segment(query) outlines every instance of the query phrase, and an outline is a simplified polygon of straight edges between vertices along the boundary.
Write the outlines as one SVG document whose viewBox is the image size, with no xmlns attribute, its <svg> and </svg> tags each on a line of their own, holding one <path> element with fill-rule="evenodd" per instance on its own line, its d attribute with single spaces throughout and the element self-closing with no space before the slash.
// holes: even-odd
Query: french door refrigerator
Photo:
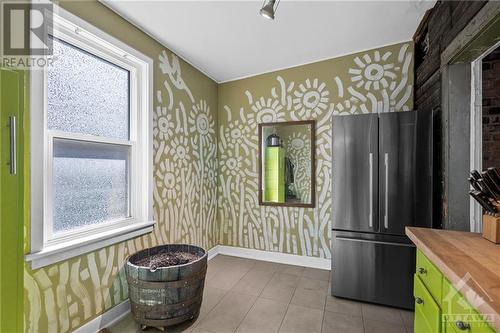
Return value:
<svg viewBox="0 0 500 333">
<path fill-rule="evenodd" d="M 332 266 L 332 295 L 345 298 L 409 309 L 413 309 L 413 277 L 415 266 L 415 247 L 405 235 L 405 226 L 432 227 L 432 112 L 422 111 L 401 112 L 333 117 L 332 134 L 333 177 Z"/>
</svg>

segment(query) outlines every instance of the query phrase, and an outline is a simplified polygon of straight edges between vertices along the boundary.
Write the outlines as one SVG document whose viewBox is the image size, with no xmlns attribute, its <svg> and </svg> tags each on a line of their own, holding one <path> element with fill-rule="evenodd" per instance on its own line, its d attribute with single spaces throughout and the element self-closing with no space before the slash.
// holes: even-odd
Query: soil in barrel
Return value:
<svg viewBox="0 0 500 333">
<path fill-rule="evenodd" d="M 162 253 L 159 253 L 140 259 L 135 262 L 136 265 L 146 267 L 153 267 L 158 268 L 186 264 L 193 261 L 197 260 L 199 257 L 195 254 L 187 252 L 166 252 Z"/>
</svg>

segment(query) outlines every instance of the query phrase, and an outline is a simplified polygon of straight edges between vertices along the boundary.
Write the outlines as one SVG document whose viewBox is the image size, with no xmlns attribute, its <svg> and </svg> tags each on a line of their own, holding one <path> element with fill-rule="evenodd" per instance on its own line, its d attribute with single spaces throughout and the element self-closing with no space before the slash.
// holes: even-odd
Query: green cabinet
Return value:
<svg viewBox="0 0 500 333">
<path fill-rule="evenodd" d="M 421 279 L 423 283 L 438 305 L 441 305 L 442 286 L 443 276 L 441 272 L 437 268 L 421 251 L 417 251 L 416 266 L 416 275 Z"/>
<path fill-rule="evenodd" d="M 1 67 L 0 73 L 0 198 L 0 332 L 22 332 L 23 306 L 23 273 L 22 266 L 23 260 L 22 245 L 23 229 L 22 214 L 23 204 L 22 195 L 23 177 L 22 122 L 24 103 L 24 72 Z"/>
<path fill-rule="evenodd" d="M 452 285 L 443 275 L 439 270 L 420 250 L 417 250 L 416 271 L 414 279 L 415 314 L 414 333 L 494 333 L 496 332 L 488 323 L 483 316 L 478 313 Z"/>
<path fill-rule="evenodd" d="M 439 333 L 441 330 L 441 311 L 440 307 L 422 281 L 419 276 L 415 275 L 414 282 L 415 311 L 415 318 L 414 333 Z"/>
<path fill-rule="evenodd" d="M 442 307 L 445 314 L 443 321 L 452 324 L 448 326 L 453 327 L 454 331 L 448 331 L 452 333 L 456 332 L 458 333 L 462 332 L 475 333 L 493 333 L 495 332 L 473 306 L 469 304 L 461 294 L 452 285 L 448 280 L 444 279 L 443 282 Z"/>
</svg>

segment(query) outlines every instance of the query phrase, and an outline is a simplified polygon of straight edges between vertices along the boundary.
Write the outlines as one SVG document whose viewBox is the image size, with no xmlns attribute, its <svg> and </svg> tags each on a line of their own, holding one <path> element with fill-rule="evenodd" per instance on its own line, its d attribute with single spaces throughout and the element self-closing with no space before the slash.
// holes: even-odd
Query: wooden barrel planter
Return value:
<svg viewBox="0 0 500 333">
<path fill-rule="evenodd" d="M 127 261 L 125 270 L 127 279 L 132 313 L 136 321 L 140 324 L 142 329 L 149 327 L 163 328 L 197 318 L 201 307 L 207 263 L 207 254 L 205 250 L 199 247 L 190 245 L 165 245 L 143 250 L 129 257 Z M 167 258 L 172 254 L 186 255 L 191 260 L 186 263 L 160 267 L 158 258 Z"/>
</svg>

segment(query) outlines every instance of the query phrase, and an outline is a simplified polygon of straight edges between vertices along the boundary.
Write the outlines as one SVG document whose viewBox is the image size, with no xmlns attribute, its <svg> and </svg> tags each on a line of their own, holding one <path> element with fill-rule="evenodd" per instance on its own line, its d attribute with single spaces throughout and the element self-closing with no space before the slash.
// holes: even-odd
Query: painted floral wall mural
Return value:
<svg viewBox="0 0 500 333">
<path fill-rule="evenodd" d="M 179 60 L 174 54 L 170 58 L 164 50 L 159 57 L 161 71 L 165 78 L 162 89 L 157 90 L 157 103 L 156 110 L 153 116 L 154 134 L 155 189 L 154 193 L 155 203 L 155 221 L 165 221 L 166 225 L 162 230 L 169 235 L 163 238 L 165 241 L 190 243 L 200 245 L 208 249 L 215 245 L 216 192 L 216 148 L 215 123 L 216 113 L 204 99 L 196 100 L 191 91 L 182 78 Z M 184 92 L 189 99 L 177 101 L 172 92 L 173 88 Z"/>
<path fill-rule="evenodd" d="M 208 249 L 217 244 L 216 201 L 216 145 L 215 124 L 217 109 L 217 84 L 167 50 L 122 19 L 114 16 L 98 2 L 85 2 L 84 6 L 75 2 L 76 12 L 90 10 L 84 18 L 105 30 L 105 23 L 119 30 L 115 34 L 125 39 L 132 46 L 154 59 L 154 110 L 153 114 L 154 202 L 154 218 L 157 223 L 153 233 L 33 271 L 27 263 L 24 271 L 25 323 L 25 332 L 54 333 L 70 332 L 127 299 L 128 293 L 123 267 L 127 256 L 147 247 L 176 242 L 196 244 Z M 25 251 L 29 253 L 29 219 L 25 225 Z"/>
<path fill-rule="evenodd" d="M 400 44 L 238 81 L 218 85 L 96 1 L 84 3 L 69 2 L 64 5 L 67 9 L 154 59 L 154 192 L 154 217 L 158 224 L 152 234 L 124 242 L 37 270 L 32 270 L 27 263 L 24 270 L 25 332 L 70 332 L 128 298 L 123 266 L 127 256 L 141 249 L 159 244 L 178 242 L 194 243 L 208 249 L 218 244 L 237 246 L 326 258 L 330 256 L 329 231 L 330 218 L 331 154 L 331 115 L 374 112 L 406 111 L 412 108 L 412 44 Z M 316 193 L 317 201 L 315 209 L 262 207 L 258 205 L 257 153 L 258 149 L 257 123 L 316 118 Z M 27 215 L 25 226 L 25 251 L 29 252 L 29 219 Z M 289 146 L 299 145 L 297 136 Z"/>
<path fill-rule="evenodd" d="M 331 184 L 331 150 L 332 138 L 330 118 L 334 115 L 344 115 L 361 113 L 407 111 L 413 108 L 413 46 L 410 42 L 385 47 L 241 80 L 225 83 L 219 86 L 219 194 L 218 199 L 219 243 L 227 245 L 325 258 L 330 258 Z M 262 206 L 258 204 L 258 188 L 257 123 L 273 122 L 316 119 L 316 209 Z"/>
<path fill-rule="evenodd" d="M 157 75 L 162 78 L 162 85 L 156 88 L 156 99 L 153 117 L 154 179 L 154 218 L 158 223 L 152 234 L 122 243 L 67 261 L 34 271 L 27 266 L 25 270 L 25 332 L 68 332 L 92 318 L 126 299 L 128 295 L 126 280 L 122 269 L 127 256 L 146 247 L 176 242 L 196 244 L 208 249 L 216 245 L 216 178 L 215 107 L 202 98 L 197 100 L 182 78 L 181 65 L 178 56 L 163 50 L 155 63 Z"/>
</svg>

